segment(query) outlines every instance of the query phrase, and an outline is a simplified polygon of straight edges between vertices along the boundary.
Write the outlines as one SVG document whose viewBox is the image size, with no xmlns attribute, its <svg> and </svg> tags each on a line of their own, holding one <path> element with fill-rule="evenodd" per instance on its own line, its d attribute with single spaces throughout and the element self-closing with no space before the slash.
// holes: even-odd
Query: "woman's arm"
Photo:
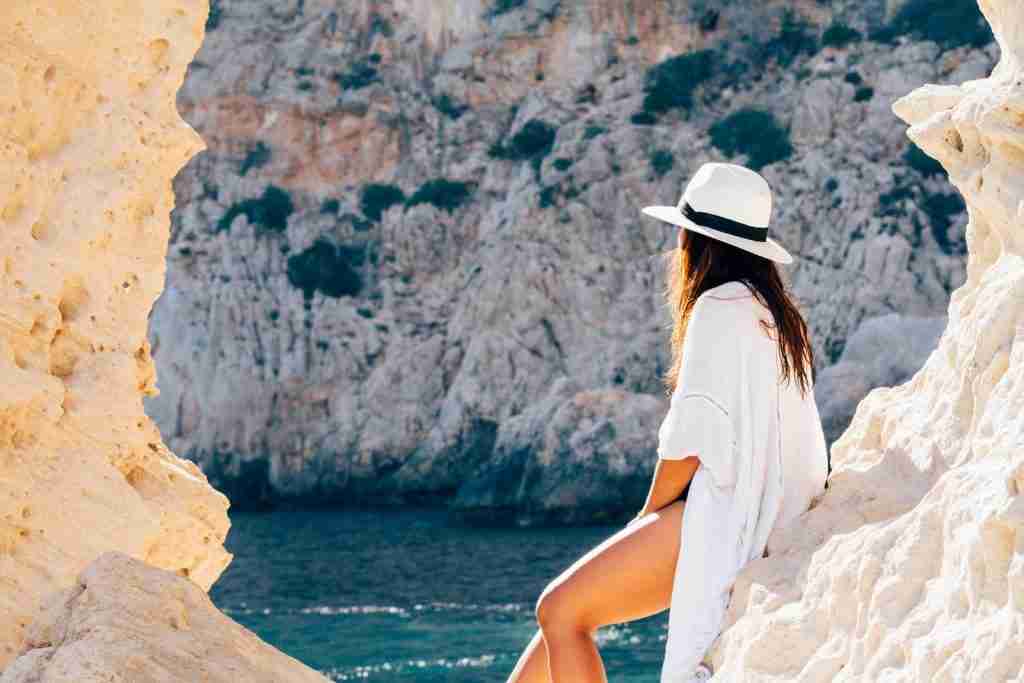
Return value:
<svg viewBox="0 0 1024 683">
<path fill-rule="evenodd" d="M 699 458 L 695 455 L 680 459 L 658 458 L 648 495 L 643 507 L 634 520 L 665 507 L 678 499 L 689 483 L 699 466 L 700 462 Z"/>
</svg>

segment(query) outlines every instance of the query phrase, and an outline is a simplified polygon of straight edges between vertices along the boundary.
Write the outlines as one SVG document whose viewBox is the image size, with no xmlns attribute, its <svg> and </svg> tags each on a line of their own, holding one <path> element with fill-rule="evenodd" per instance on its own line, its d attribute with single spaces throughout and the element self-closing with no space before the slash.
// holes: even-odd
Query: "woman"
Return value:
<svg viewBox="0 0 1024 683">
<path fill-rule="evenodd" d="M 607 680 L 593 637 L 599 627 L 643 618 L 671 608 L 661 683 L 683 683 L 707 679 L 711 672 L 701 661 L 720 632 L 734 579 L 746 563 L 765 554 L 769 532 L 802 514 L 825 486 L 829 470 L 825 441 L 813 394 L 813 354 L 805 323 L 783 286 L 776 264 L 793 262 L 789 253 L 767 235 L 772 203 L 768 184 L 759 174 L 738 165 L 712 163 L 703 165 L 687 186 L 678 207 L 645 207 L 642 212 L 679 227 L 676 249 L 668 253 L 668 302 L 674 322 L 671 339 L 673 362 L 665 380 L 672 401 L 658 433 L 658 458 L 646 502 L 632 522 L 579 559 L 546 587 L 537 603 L 536 614 L 540 627 L 514 668 L 508 683 L 599 683 Z"/>
</svg>

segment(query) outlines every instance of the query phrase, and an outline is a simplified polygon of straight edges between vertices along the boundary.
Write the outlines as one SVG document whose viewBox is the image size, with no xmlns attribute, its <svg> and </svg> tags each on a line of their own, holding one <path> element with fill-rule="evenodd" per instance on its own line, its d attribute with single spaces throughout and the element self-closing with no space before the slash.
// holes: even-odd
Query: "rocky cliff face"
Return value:
<svg viewBox="0 0 1024 683">
<path fill-rule="evenodd" d="M 223 545 L 228 526 L 226 497 L 211 488 L 197 466 L 172 454 L 143 410 L 142 395 L 154 393 L 154 370 L 147 338 L 147 316 L 163 285 L 173 195 L 170 180 L 204 144 L 176 112 L 175 95 L 203 36 L 206 0 L 155 2 L 70 0 L 62 3 L 13 2 L 0 5 L 0 96 L 6 124 L 0 132 L 0 612 L 0 670 L 22 651 L 30 651 L 5 671 L 3 681 L 169 680 L 137 675 L 139 662 L 162 648 L 176 651 L 174 635 L 157 644 L 145 640 L 164 629 L 188 630 L 178 616 L 216 622 L 209 603 L 190 609 L 231 560 Z M 29 643 L 25 631 L 46 596 L 77 585 L 79 573 L 101 553 L 115 551 L 135 569 L 97 578 L 107 564 L 82 575 L 83 588 L 72 588 L 60 617 L 44 630 L 37 621 Z M 101 649 L 126 632 L 103 629 L 129 618 L 152 629 L 133 628 L 130 657 L 102 659 Z M 218 614 L 220 634 L 196 631 L 191 635 L 251 649 L 259 639 L 226 630 L 227 619 Z M 312 680 L 312 676 L 269 675 L 248 680 Z M 184 598 L 184 607 L 162 592 L 170 583 Z M 299 671 L 300 665 L 285 666 L 280 654 L 273 672 Z M 141 595 L 168 608 L 166 613 L 138 600 Z M 98 599 L 93 580 L 102 585 L 109 603 Z M 203 680 L 225 680 L 227 669 Z M 262 662 L 273 661 L 262 645 Z"/>
<path fill-rule="evenodd" d="M 911 125 L 909 136 L 943 164 L 969 206 L 967 281 L 951 295 L 948 325 L 935 352 L 907 384 L 873 390 L 860 405 L 850 427 L 833 447 L 834 474 L 821 502 L 787 529 L 779 529 L 769 542 L 770 557 L 750 564 L 734 587 L 728 627 L 713 652 L 717 676 L 729 680 L 855 681 L 860 680 L 985 682 L 1018 679 L 1022 674 L 1024 586 L 1021 557 L 1024 519 L 1024 235 L 1024 13 L 1014 0 L 982 0 L 981 7 L 994 28 L 1002 54 L 991 76 L 959 85 L 922 87 L 896 103 L 894 110 Z"/>
<path fill-rule="evenodd" d="M 658 421 L 667 407 L 658 380 L 668 361 L 661 254 L 674 246 L 674 232 L 640 215 L 642 205 L 675 203 L 689 175 L 704 161 L 729 158 L 760 168 L 777 194 L 774 233 L 798 258 L 787 274 L 811 325 L 819 371 L 841 359 L 847 338 L 869 320 L 906 316 L 908 331 L 941 325 L 950 292 L 964 280 L 963 206 L 934 162 L 909 145 L 889 106 L 896 97 L 925 82 L 957 82 L 986 74 L 996 54 L 973 3 L 821 3 L 577 2 L 568 0 L 292 2 L 221 0 L 215 3 L 207 39 L 179 97 L 180 109 L 210 144 L 179 176 L 166 290 L 154 310 L 151 338 L 159 369 L 160 395 L 147 404 L 172 448 L 198 461 L 214 482 L 240 503 L 287 497 L 457 500 L 489 516 L 490 498 L 532 517 L 531 511 L 569 509 L 520 477 L 565 477 L 557 467 L 495 469 L 494 460 L 511 463 L 546 449 L 536 431 L 521 429 L 554 409 L 567 417 L 597 394 L 561 395 L 552 391 L 603 392 L 601 419 L 545 436 L 568 444 L 585 432 L 600 456 L 584 468 L 609 489 L 651 472 Z M 870 381 L 822 383 L 830 433 L 837 436 L 865 391 L 913 373 L 933 346 L 922 343 L 890 361 L 871 364 Z M 576 505 L 605 510 L 606 498 L 572 494 Z"/>
</svg>

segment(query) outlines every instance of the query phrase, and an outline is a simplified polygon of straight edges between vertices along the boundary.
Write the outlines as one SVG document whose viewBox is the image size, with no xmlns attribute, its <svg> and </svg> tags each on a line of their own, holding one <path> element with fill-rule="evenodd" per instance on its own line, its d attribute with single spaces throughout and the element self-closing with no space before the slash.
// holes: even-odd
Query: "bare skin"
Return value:
<svg viewBox="0 0 1024 683">
<path fill-rule="evenodd" d="M 701 463 L 696 454 L 658 459 L 646 503 L 632 522 L 581 557 L 546 587 L 537 602 L 536 615 L 540 628 L 531 639 L 506 683 L 607 683 L 607 676 L 593 637 L 599 627 L 641 619 L 661 612 L 670 606 L 675 568 L 681 544 L 681 527 L 685 501 L 678 500 Z M 683 227 L 677 231 L 677 248 L 682 248 Z"/>
<path fill-rule="evenodd" d="M 581 557 L 546 587 L 537 602 L 536 613 L 540 627 L 525 649 L 508 679 L 508 683 L 607 683 L 607 677 L 593 637 L 599 627 L 641 619 L 663 611 L 670 606 L 675 568 L 681 544 L 681 526 L 685 501 L 678 499 L 700 464 L 696 455 L 679 459 L 659 459 L 645 506 L 633 521 Z"/>
</svg>

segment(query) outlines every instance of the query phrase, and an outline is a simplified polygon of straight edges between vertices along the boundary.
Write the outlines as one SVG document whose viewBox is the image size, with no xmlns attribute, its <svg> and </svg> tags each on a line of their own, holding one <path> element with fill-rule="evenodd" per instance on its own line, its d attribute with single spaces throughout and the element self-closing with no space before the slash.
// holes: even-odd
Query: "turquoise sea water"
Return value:
<svg viewBox="0 0 1024 683">
<path fill-rule="evenodd" d="M 535 630 L 534 601 L 547 582 L 619 527 L 543 529 L 470 529 L 449 524 L 442 510 L 403 509 L 399 510 L 324 510 L 233 513 L 227 545 L 236 558 L 210 592 L 219 608 L 271 644 L 338 681 L 412 681 L 503 682 Z M 664 647 L 668 613 L 599 630 L 598 643 L 611 682 L 656 682 Z"/>
</svg>

